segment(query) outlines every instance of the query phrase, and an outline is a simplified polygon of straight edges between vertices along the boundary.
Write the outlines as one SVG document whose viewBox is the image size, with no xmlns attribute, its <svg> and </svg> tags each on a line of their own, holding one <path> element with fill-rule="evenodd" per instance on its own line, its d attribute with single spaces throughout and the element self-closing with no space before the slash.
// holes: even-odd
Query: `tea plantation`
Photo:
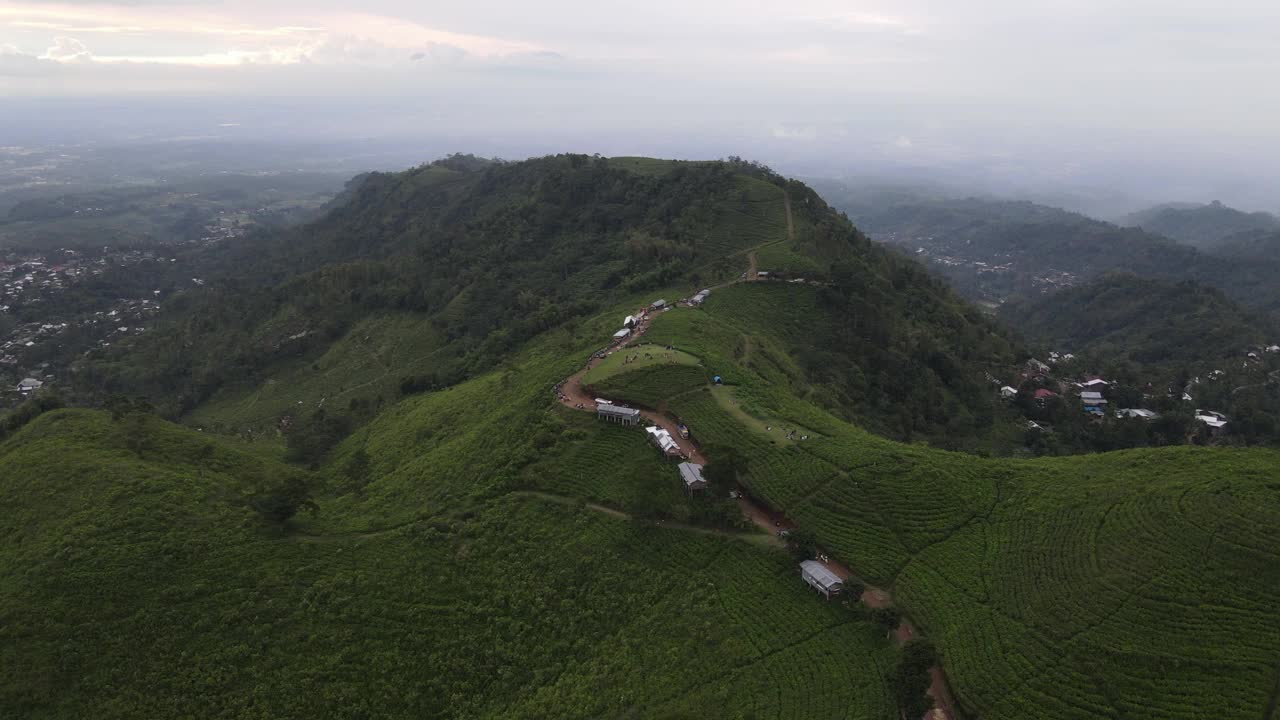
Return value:
<svg viewBox="0 0 1280 720">
<path fill-rule="evenodd" d="M 821 544 L 868 580 L 886 586 L 941 650 L 954 692 L 965 710 L 984 718 L 1152 718 L 1263 717 L 1275 695 L 1280 646 L 1280 473 L 1280 456 L 1272 451 L 1178 448 L 1029 461 L 997 461 L 888 442 L 847 425 L 763 380 L 774 370 L 741 363 L 723 373 L 760 390 L 759 410 L 776 420 L 815 429 L 810 440 L 785 446 L 751 431 L 704 391 L 678 395 L 669 404 L 703 442 L 735 445 L 749 461 L 744 483 L 758 496 L 816 534 Z M 755 342 L 786 346 L 793 326 L 782 312 L 762 312 L 754 301 L 794 293 L 797 306 L 808 291 L 773 283 L 770 289 L 745 284 L 713 298 L 702 312 L 726 327 L 740 326 L 748 311 Z M 664 341 L 723 361 L 734 356 L 734 338 L 723 332 L 682 336 L 691 325 L 691 317 L 659 318 L 652 333 Z"/>
</svg>

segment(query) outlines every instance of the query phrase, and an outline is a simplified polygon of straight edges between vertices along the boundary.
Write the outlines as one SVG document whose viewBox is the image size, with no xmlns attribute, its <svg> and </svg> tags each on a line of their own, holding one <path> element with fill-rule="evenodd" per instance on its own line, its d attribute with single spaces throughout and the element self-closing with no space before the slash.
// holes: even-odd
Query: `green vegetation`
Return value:
<svg viewBox="0 0 1280 720">
<path fill-rule="evenodd" d="M 280 528 L 256 515 L 250 499 L 282 477 L 313 483 L 315 478 L 229 448 L 219 441 L 151 419 L 142 424 L 141 453 L 118 451 L 123 426 L 101 413 L 61 411 L 44 415 L 0 448 L 0 489 L 9 501 L 0 528 L 8 541 L 0 549 L 0 704 L 18 716 L 114 718 L 185 715 L 216 718 L 325 716 L 466 717 L 768 716 L 785 718 L 837 714 L 887 719 L 895 716 L 882 678 L 895 652 L 864 619 L 837 604 L 818 603 L 798 580 L 785 553 L 707 534 L 656 527 L 519 495 L 480 500 L 375 531 L 345 531 L 325 523 L 342 506 L 329 502 L 302 526 Z"/>
<path fill-rule="evenodd" d="M 1247 313 L 1218 290 L 1187 281 L 1175 283 L 1140 278 L 1131 274 L 1112 274 L 1088 284 L 1026 301 L 1008 303 L 1000 309 L 1001 317 L 1026 334 L 1046 341 L 1053 347 L 1102 359 L 1122 359 L 1145 365 L 1163 365 L 1238 357 L 1248 348 L 1266 344 L 1272 332 L 1267 322 Z"/>
<path fill-rule="evenodd" d="M 1123 222 L 1204 250 L 1215 250 L 1232 236 L 1241 233 L 1257 231 L 1280 232 L 1280 218 L 1265 212 L 1247 213 L 1224 205 L 1217 201 L 1204 205 L 1167 205 L 1154 207 L 1128 216 Z"/>
<path fill-rule="evenodd" d="M 592 384 L 589 388 L 592 393 L 610 399 L 634 403 L 651 408 L 661 410 L 668 399 L 683 393 L 705 387 L 709 379 L 704 370 L 694 366 L 673 363 L 669 366 L 653 365 L 614 376 L 602 382 Z"/>
<path fill-rule="evenodd" d="M 885 203 L 868 202 L 855 191 L 833 187 L 832 203 L 849 212 L 861 229 L 913 253 L 924 249 L 923 257 L 935 260 L 929 266 L 947 279 L 958 292 L 976 300 L 999 302 L 1014 296 L 1032 297 L 1045 291 L 1094 279 L 1109 273 L 1122 272 L 1172 281 L 1190 280 L 1219 289 L 1248 309 L 1274 314 L 1280 310 L 1280 257 L 1228 257 L 1209 253 L 1137 227 L 1121 227 L 1056 208 L 1030 203 L 973 198 L 959 199 L 930 197 L 913 193 L 888 197 Z"/>
<path fill-rule="evenodd" d="M 1052 433 L 1031 432 L 1030 448 L 1040 455 L 1194 443 L 1280 444 L 1280 389 L 1275 382 L 1280 359 L 1264 350 L 1274 336 L 1273 322 L 1246 312 L 1219 291 L 1188 281 L 1172 283 L 1119 274 L 1033 300 L 1007 303 L 999 314 L 1046 346 L 1077 355 L 1071 362 L 1057 362 L 1054 373 L 1068 380 L 1090 373 L 1100 374 L 1111 382 L 1103 392 L 1114 408 L 1149 408 L 1161 416 L 1153 421 L 1108 417 L 1100 419 L 1082 416 L 1078 403 L 1071 396 L 1037 404 L 1031 396 L 1040 385 L 1035 379 L 1022 382 L 1017 402 L 1026 416 L 1052 428 Z M 1222 435 L 1213 437 L 1193 418 L 1196 407 L 1224 413 L 1231 421 Z"/>
<path fill-rule="evenodd" d="M 691 354 L 678 350 L 668 350 L 664 347 L 651 344 L 640 344 L 630 346 L 609 355 L 586 374 L 583 379 L 585 384 L 595 385 L 623 372 L 632 372 L 642 369 L 655 366 L 663 367 L 673 365 L 695 366 L 699 364 L 699 359 Z"/>
<path fill-rule="evenodd" d="M 956 695 L 967 710 L 988 718 L 1136 716 L 1171 718 L 1252 716 L 1265 708 L 1273 685 L 1280 634 L 1275 631 L 1278 609 L 1266 597 L 1278 581 L 1280 547 L 1268 530 L 1280 524 L 1280 456 L 1268 451 L 1173 449 L 1027 462 L 996 461 L 894 444 L 851 428 L 809 405 L 774 394 L 774 413 L 816 429 L 818 438 L 784 447 L 761 441 L 704 392 L 677 396 L 671 404 L 704 444 L 731 445 L 747 460 L 747 488 L 814 533 L 822 547 L 848 563 L 869 581 L 892 588 L 900 604 L 941 650 Z M 741 293 L 767 292 L 754 284 Z"/>
<path fill-rule="evenodd" d="M 149 413 L 147 402 L 117 402 L 114 413 L 46 408 L 0 443 L 0 618 L 0 706 L 22 717 L 818 717 L 895 718 L 924 709 L 928 665 L 940 657 L 964 714 L 991 720 L 1263 718 L 1274 701 L 1280 642 L 1280 455 L 1268 450 L 1184 447 L 1029 460 L 981 458 L 1022 418 L 993 399 L 987 372 L 1008 367 L 1018 351 L 994 325 L 911 262 L 871 243 L 808 189 L 748 163 L 669 163 L 566 156 L 506 165 L 460 155 L 404 174 L 371 176 L 353 186 L 316 225 L 255 244 L 262 261 L 244 276 L 213 272 L 208 288 L 173 301 L 166 318 L 136 341 L 84 361 L 78 377 L 102 389 L 152 395 L 160 412 L 242 433 L 243 441 L 171 425 Z M 708 456 L 709 492 L 690 496 L 637 429 L 609 425 L 554 402 L 554 386 L 580 369 L 636 303 L 738 276 L 748 258 L 778 244 L 816 264 L 819 285 L 756 281 L 717 288 L 703 307 L 661 313 L 645 336 L 699 361 L 627 366 L 598 385 L 680 416 Z M 774 536 L 746 529 L 725 494 L 735 483 L 794 523 L 792 553 L 827 552 L 894 597 L 895 607 L 872 612 L 814 595 Z M 885 631 L 908 621 L 931 643 L 896 647 Z M 759 424 L 809 435 L 789 443 Z"/>
</svg>

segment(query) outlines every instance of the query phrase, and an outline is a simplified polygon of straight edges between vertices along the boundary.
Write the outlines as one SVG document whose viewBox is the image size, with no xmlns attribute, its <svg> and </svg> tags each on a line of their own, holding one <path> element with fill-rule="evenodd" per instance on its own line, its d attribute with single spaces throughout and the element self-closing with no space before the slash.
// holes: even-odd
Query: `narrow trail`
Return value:
<svg viewBox="0 0 1280 720">
<path fill-rule="evenodd" d="M 796 527 L 783 513 L 772 510 L 743 494 L 738 500 L 743 515 L 766 533 L 763 541 L 776 546 L 786 546 L 779 532 Z M 582 383 L 583 377 L 604 359 L 593 356 L 582 369 L 567 378 L 558 389 L 560 402 L 567 407 L 595 413 L 597 400 L 587 393 Z M 936 666 L 930 670 L 932 681 L 928 692 L 934 701 L 934 708 L 919 720 L 959 720 L 944 671 Z M 865 583 L 845 564 L 823 555 L 819 560 L 843 580 L 854 579 L 866 588 L 859 601 L 871 608 L 894 606 L 891 591 Z M 705 465 L 707 459 L 690 439 L 682 438 L 674 421 L 659 413 L 640 408 L 640 415 L 651 423 L 667 430 L 690 461 Z M 606 357 L 637 343 L 649 328 L 655 316 L 673 309 L 669 306 L 660 311 L 652 312 L 645 307 L 636 313 L 640 320 L 627 339 L 612 344 L 605 352 Z M 715 530 L 676 523 L 666 523 L 662 526 L 700 533 L 762 542 L 759 535 Z M 746 281 L 751 282 L 759 280 L 756 247 L 747 252 L 748 270 L 741 278 L 714 287 L 723 287 Z M 895 633 L 895 640 L 901 644 L 919 637 L 919 633 L 908 618 L 903 617 Z M 790 197 L 784 194 L 784 202 L 788 241 L 795 241 L 795 232 Z M 625 512 L 592 503 L 585 503 L 587 508 L 616 517 L 630 518 Z M 543 493 L 522 492 L 552 501 L 577 504 L 577 500 Z"/>
<path fill-rule="evenodd" d="M 586 373 L 602 362 L 603 358 L 593 356 L 584 367 L 564 381 L 561 385 L 559 399 L 562 404 L 568 407 L 589 412 L 596 412 L 596 399 L 583 387 L 582 380 Z M 681 451 L 690 461 L 704 465 L 707 461 L 700 450 L 689 439 L 681 437 L 677 423 L 664 415 L 650 410 L 640 409 L 641 416 L 650 423 L 667 430 L 678 445 Z M 635 344 L 651 326 L 653 316 L 663 311 L 651 313 L 646 307 L 635 314 L 641 319 L 628 338 L 611 346 L 605 353 L 606 357 Z"/>
<path fill-rule="evenodd" d="M 652 523 L 657 527 L 704 535 L 744 541 L 752 544 L 784 547 L 785 543 L 775 535 L 762 535 L 758 533 L 710 528 L 664 520 Z M 584 502 L 577 498 L 538 491 L 513 491 L 511 495 L 536 498 L 563 505 L 576 506 L 580 504 L 595 512 L 621 519 L 636 519 L 631 515 L 623 511 L 593 502 Z"/>
</svg>

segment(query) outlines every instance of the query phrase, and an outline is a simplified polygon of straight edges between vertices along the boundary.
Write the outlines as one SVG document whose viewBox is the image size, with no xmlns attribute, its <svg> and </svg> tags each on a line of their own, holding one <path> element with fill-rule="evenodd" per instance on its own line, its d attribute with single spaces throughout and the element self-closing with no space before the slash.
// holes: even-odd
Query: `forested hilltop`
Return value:
<svg viewBox="0 0 1280 720">
<path fill-rule="evenodd" d="M 103 409 L 65 409 L 42 393 L 0 425 L 0 706 L 19 717 L 392 718 L 810 718 L 1043 720 L 1266 718 L 1276 704 L 1280 639 L 1280 453 L 1258 448 L 1178 447 L 1019 460 L 943 450 L 1025 422 L 990 377 L 1024 367 L 1006 335 L 913 262 L 871 242 L 803 185 L 746 162 L 694 163 L 560 156 L 516 164 L 463 157 L 353 183 L 319 222 L 237 246 L 262 263 L 239 273 L 224 254 L 209 258 L 206 286 L 177 296 L 142 334 L 82 361 L 77 382 L 102 385 Z"/>
<path fill-rule="evenodd" d="M 1205 205 L 1164 205 L 1151 208 L 1129 215 L 1121 221 L 1124 225 L 1140 227 L 1147 231 L 1168 237 L 1203 250 L 1214 251 L 1235 234 L 1258 232 L 1280 232 L 1280 218 L 1265 212 L 1244 212 L 1215 201 Z"/>
<path fill-rule="evenodd" d="M 1248 312 L 1217 289 L 1189 281 L 1172 282 L 1143 278 L 1127 273 L 1114 273 L 1078 287 L 1010 302 L 1000 308 L 1000 317 L 1025 333 L 1044 340 L 1056 348 L 1069 348 L 1071 352 L 1146 365 L 1169 365 L 1243 358 L 1250 349 L 1265 346 L 1276 335 L 1273 323 L 1264 316 Z"/>
<path fill-rule="evenodd" d="M 1280 256 L 1239 256 L 1206 252 L 1139 227 L 1123 227 L 1052 207 L 1029 202 L 984 198 L 937 197 L 905 190 L 896 194 L 827 182 L 822 190 L 835 206 L 848 212 L 858 226 L 877 240 L 897 246 L 949 280 L 959 294 L 994 306 L 1016 296 L 1029 297 L 1087 283 L 1108 273 L 1121 272 L 1170 281 L 1191 280 L 1217 288 L 1247 308 L 1272 314 L 1280 312 Z"/>
<path fill-rule="evenodd" d="M 871 242 L 806 186 L 742 161 L 686 163 L 564 155 L 508 164 L 457 156 L 397 174 L 369 174 L 353 182 L 322 220 L 289 231 L 255 237 L 206 260 L 208 285 L 178 297 L 145 335 L 92 356 L 79 365 L 78 385 L 118 394 L 149 397 L 164 414 L 234 431 L 274 430 L 282 421 L 332 439 L 405 394 L 445 387 L 494 367 L 529 339 L 556 327 L 576 332 L 582 319 L 638 292 L 677 293 L 738 277 L 753 259 L 758 270 L 822 285 L 822 304 L 794 354 L 796 387 L 805 387 L 842 415 L 897 438 L 924 438 L 950 446 L 978 447 L 1002 422 L 983 373 L 1012 365 L 1013 348 L 994 325 L 916 265 Z"/>
</svg>

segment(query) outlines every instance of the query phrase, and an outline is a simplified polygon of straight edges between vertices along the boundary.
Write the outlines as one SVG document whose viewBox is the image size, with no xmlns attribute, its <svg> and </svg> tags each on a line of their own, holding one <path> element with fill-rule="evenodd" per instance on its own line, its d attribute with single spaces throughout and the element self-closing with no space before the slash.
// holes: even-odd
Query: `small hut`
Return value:
<svg viewBox="0 0 1280 720">
<path fill-rule="evenodd" d="M 801 574 L 804 581 L 828 599 L 832 596 L 840 593 L 843 589 L 843 581 L 822 563 L 816 560 L 806 560 L 800 563 Z"/>
</svg>

